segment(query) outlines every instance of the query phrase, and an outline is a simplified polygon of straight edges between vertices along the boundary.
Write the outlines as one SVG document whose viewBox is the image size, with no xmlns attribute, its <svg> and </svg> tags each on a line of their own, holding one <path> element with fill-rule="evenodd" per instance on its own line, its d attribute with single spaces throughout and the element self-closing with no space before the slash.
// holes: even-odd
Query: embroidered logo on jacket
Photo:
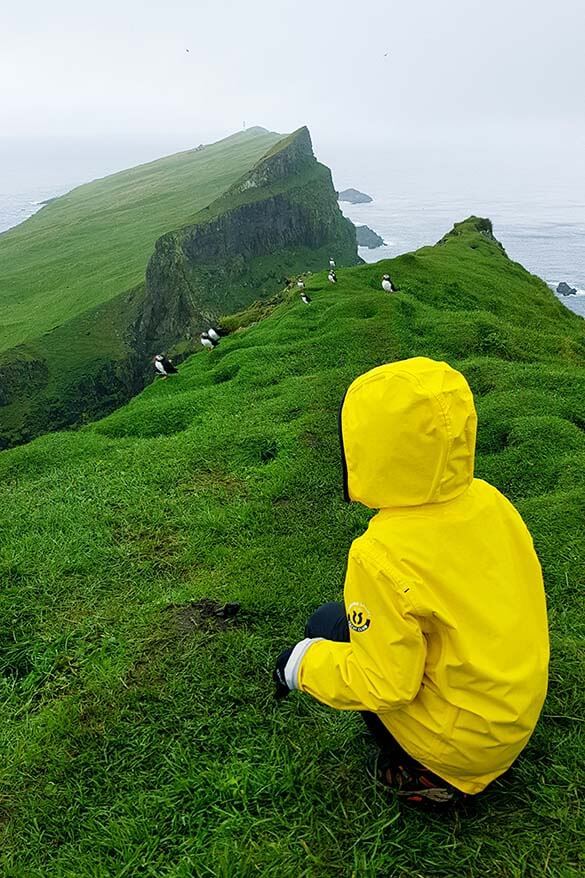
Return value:
<svg viewBox="0 0 585 878">
<path fill-rule="evenodd" d="M 371 617 L 368 609 L 362 602 L 353 602 L 348 606 L 347 617 L 348 625 L 354 632 L 364 632 L 369 628 L 371 621 Z"/>
</svg>

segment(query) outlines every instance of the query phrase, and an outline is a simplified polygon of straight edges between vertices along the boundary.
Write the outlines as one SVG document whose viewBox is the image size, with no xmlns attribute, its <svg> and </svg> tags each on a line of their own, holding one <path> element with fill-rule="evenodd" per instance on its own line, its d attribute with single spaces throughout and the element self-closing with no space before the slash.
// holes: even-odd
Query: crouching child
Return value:
<svg viewBox="0 0 585 878">
<path fill-rule="evenodd" d="M 450 802 L 463 795 L 476 795 L 511 766 L 532 735 L 546 695 L 549 651 L 545 597 L 541 571 L 530 534 L 515 507 L 494 487 L 473 475 L 477 419 L 472 394 L 463 376 L 446 364 L 422 357 L 377 367 L 356 379 L 348 390 L 340 409 L 340 436 L 347 498 L 377 511 L 366 532 L 352 543 L 348 559 L 343 603 L 324 604 L 308 621 L 304 639 L 280 654 L 274 673 L 278 697 L 297 689 L 336 709 L 360 711 L 379 745 L 375 775 L 410 802 Z"/>
</svg>

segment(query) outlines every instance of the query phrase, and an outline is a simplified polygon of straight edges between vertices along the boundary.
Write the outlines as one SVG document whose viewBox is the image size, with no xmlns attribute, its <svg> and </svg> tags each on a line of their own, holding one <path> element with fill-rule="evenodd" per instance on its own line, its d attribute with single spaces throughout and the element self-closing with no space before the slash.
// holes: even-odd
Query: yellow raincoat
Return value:
<svg viewBox="0 0 585 878">
<path fill-rule="evenodd" d="M 472 394 L 463 376 L 446 365 L 422 357 L 378 367 L 359 377 L 348 390 L 340 415 L 348 497 L 380 511 L 350 549 L 344 593 L 350 631 L 349 644 L 316 639 L 298 643 L 293 661 L 295 686 L 334 708 L 375 711 L 396 740 L 413 757 L 461 791 L 476 794 L 511 765 L 532 735 L 546 695 L 549 651 L 545 597 L 540 566 L 528 530 L 512 504 L 491 485 L 473 476 L 477 419 Z"/>
</svg>

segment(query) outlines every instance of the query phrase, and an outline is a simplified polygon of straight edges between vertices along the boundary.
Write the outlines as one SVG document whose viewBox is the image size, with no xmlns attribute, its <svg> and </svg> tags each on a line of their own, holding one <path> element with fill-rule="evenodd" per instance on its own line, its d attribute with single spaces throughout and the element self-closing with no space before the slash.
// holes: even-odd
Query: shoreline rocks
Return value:
<svg viewBox="0 0 585 878">
<path fill-rule="evenodd" d="M 366 225 L 358 225 L 356 228 L 356 237 L 358 246 L 370 249 L 375 249 L 384 245 L 385 243 L 382 237 L 369 227 Z"/>
<path fill-rule="evenodd" d="M 557 294 L 565 296 L 573 295 L 577 295 L 577 290 L 565 282 L 563 281 L 558 284 L 556 290 Z"/>
</svg>

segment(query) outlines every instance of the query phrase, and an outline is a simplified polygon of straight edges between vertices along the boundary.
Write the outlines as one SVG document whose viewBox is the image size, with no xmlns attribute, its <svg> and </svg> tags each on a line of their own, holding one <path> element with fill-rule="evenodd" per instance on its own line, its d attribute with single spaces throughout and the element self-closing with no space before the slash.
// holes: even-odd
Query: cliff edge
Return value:
<svg viewBox="0 0 585 878">
<path fill-rule="evenodd" d="M 359 263 L 354 227 L 340 212 L 329 169 L 315 159 L 308 129 L 304 127 L 278 141 L 218 198 L 194 215 L 192 223 L 158 237 L 143 282 L 46 333 L 33 343 L 18 346 L 0 355 L 0 449 L 24 442 L 44 432 L 85 423 L 113 410 L 142 389 L 152 378 L 152 355 L 162 348 L 180 359 L 200 348 L 199 333 L 220 317 L 277 292 L 291 275 L 323 268 L 332 255 L 340 266 Z"/>
</svg>

